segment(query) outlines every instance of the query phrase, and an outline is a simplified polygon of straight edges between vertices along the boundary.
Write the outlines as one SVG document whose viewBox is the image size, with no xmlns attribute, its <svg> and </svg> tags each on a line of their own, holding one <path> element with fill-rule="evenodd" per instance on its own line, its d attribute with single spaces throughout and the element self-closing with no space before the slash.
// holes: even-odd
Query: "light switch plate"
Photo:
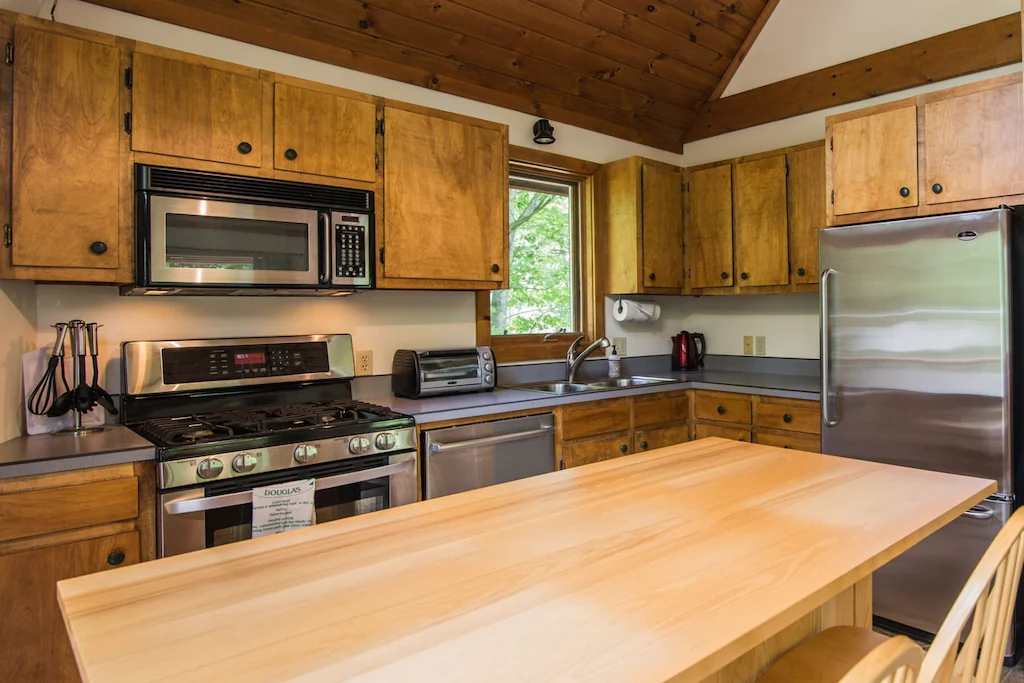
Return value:
<svg viewBox="0 0 1024 683">
<path fill-rule="evenodd" d="M 614 337 L 611 341 L 613 346 L 615 346 L 617 354 L 622 357 L 627 355 L 627 337 Z M 610 349 L 605 351 L 610 354 Z"/>
<path fill-rule="evenodd" d="M 356 350 L 356 363 L 355 374 L 359 376 L 373 375 L 373 354 L 372 350 Z"/>
<path fill-rule="evenodd" d="M 765 336 L 757 336 L 755 339 L 755 355 L 760 356 L 766 356 L 766 340 Z"/>
<path fill-rule="evenodd" d="M 746 334 L 743 338 L 743 355 L 754 355 L 754 337 Z"/>
</svg>

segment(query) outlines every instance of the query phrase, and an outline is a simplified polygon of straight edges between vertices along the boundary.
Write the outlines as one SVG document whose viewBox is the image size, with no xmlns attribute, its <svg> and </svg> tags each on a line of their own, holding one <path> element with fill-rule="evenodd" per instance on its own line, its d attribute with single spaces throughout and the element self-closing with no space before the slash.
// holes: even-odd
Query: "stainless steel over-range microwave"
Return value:
<svg viewBox="0 0 1024 683">
<path fill-rule="evenodd" d="M 135 165 L 136 284 L 122 288 L 122 294 L 272 294 L 339 295 L 352 290 L 373 287 L 373 192 L 353 189 L 142 165 Z"/>
</svg>

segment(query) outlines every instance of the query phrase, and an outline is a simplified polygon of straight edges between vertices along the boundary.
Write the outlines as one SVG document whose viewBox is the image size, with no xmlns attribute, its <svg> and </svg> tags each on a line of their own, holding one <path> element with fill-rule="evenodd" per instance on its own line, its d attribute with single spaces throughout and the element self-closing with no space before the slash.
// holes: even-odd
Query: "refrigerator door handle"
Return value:
<svg viewBox="0 0 1024 683">
<path fill-rule="evenodd" d="M 830 321 L 828 284 L 830 277 L 836 273 L 835 269 L 827 268 L 822 273 L 820 283 L 820 309 L 822 366 L 821 373 L 821 402 L 822 420 L 826 427 L 834 427 L 838 421 L 832 419 L 830 400 L 830 366 L 831 360 L 830 346 L 831 328 Z"/>
<path fill-rule="evenodd" d="M 980 505 L 975 505 L 968 510 L 962 513 L 962 516 L 974 519 L 983 520 L 990 519 L 995 516 L 995 512 L 993 509 Z"/>
</svg>

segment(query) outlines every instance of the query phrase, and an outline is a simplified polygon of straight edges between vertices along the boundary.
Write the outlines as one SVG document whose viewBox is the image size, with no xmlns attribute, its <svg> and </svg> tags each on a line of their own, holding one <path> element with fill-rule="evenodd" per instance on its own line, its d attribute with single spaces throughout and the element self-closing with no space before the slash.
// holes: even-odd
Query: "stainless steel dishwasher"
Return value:
<svg viewBox="0 0 1024 683">
<path fill-rule="evenodd" d="M 424 431 L 423 435 L 424 473 L 424 497 L 429 499 L 529 477 L 555 471 L 554 421 L 552 413 L 534 416 L 498 420 Z"/>
</svg>

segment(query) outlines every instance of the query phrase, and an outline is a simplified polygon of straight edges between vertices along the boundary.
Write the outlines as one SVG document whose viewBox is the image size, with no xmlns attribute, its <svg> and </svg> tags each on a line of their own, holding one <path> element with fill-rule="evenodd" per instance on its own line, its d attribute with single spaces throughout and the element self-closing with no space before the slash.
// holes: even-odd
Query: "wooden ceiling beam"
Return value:
<svg viewBox="0 0 1024 683">
<path fill-rule="evenodd" d="M 728 11 L 735 12 L 755 22 L 765 8 L 769 0 L 713 0 Z"/>
<path fill-rule="evenodd" d="M 738 52 L 734 55 L 730 64 L 718 85 L 709 98 L 709 102 L 719 99 L 731 81 L 736 72 L 781 0 L 769 0 L 761 14 L 754 23 Z"/>
<path fill-rule="evenodd" d="M 943 34 L 717 100 L 706 105 L 686 136 L 686 141 L 690 142 L 767 123 L 977 72 L 1021 61 L 1021 16 L 1017 13 Z"/>
<path fill-rule="evenodd" d="M 675 35 L 705 47 L 725 57 L 732 57 L 740 48 L 743 41 L 712 24 L 703 22 L 691 14 L 686 13 L 660 0 L 604 0 L 605 3 L 621 11 L 665 29 Z"/>
<path fill-rule="evenodd" d="M 740 14 L 733 9 L 713 0 L 663 0 L 664 3 L 692 16 L 701 21 L 720 29 L 742 41 L 753 25 L 753 21 Z"/>
</svg>

